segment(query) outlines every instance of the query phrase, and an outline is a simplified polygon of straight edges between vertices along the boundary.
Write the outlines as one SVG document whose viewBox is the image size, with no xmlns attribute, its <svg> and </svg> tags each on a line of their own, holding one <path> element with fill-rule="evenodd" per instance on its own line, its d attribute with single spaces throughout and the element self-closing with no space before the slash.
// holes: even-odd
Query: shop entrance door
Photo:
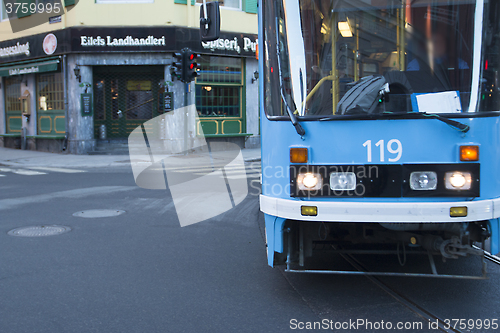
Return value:
<svg viewBox="0 0 500 333">
<path fill-rule="evenodd" d="M 100 138 L 100 129 L 103 124 L 106 128 L 106 134 L 107 138 L 127 138 L 132 131 L 143 123 L 159 115 L 159 107 L 158 109 L 160 83 L 163 79 L 164 75 L 164 66 L 95 66 L 93 75 L 94 79 L 93 87 L 94 99 L 94 123 L 95 137 Z"/>
</svg>

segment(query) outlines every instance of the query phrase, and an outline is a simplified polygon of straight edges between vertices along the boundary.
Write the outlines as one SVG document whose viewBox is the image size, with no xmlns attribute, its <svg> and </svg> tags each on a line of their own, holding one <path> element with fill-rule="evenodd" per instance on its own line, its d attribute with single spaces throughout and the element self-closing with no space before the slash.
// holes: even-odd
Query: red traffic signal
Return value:
<svg viewBox="0 0 500 333">
<path fill-rule="evenodd" d="M 198 54 L 191 52 L 191 50 L 188 50 L 187 53 L 189 61 L 188 60 L 188 65 L 187 82 L 190 82 L 196 78 L 199 74 L 198 75 L 198 70 L 199 66 L 196 60 L 199 56 Z"/>
</svg>

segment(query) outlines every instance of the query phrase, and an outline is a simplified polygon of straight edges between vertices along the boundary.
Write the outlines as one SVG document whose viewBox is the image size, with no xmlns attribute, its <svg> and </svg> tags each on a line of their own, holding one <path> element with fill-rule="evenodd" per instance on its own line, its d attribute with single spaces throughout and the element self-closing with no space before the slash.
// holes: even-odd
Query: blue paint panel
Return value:
<svg viewBox="0 0 500 333">
<path fill-rule="evenodd" d="M 494 219 L 489 221 L 489 223 L 488 223 L 491 235 L 490 244 L 490 250 L 491 254 L 496 255 L 500 252 L 500 219 Z"/>
<path fill-rule="evenodd" d="M 282 236 L 285 219 L 265 214 L 264 213 L 265 220 L 265 224 L 267 237 L 268 259 L 268 264 L 273 267 L 274 256 L 274 252 L 283 253 L 283 245 Z"/>
<path fill-rule="evenodd" d="M 500 117 L 456 119 L 471 126 L 470 132 L 464 134 L 436 119 L 411 119 L 377 120 L 316 121 L 302 122 L 306 134 L 303 141 L 289 121 L 269 121 L 263 113 L 261 116 L 262 142 L 263 194 L 275 197 L 289 199 L 289 147 L 309 147 L 309 164 L 343 165 L 356 164 L 414 164 L 459 163 L 459 146 L 472 144 L 480 146 L 481 180 L 480 188 L 481 196 L 476 200 L 499 198 L 500 194 L 500 177 L 496 176 L 500 166 L 500 134 Z M 411 202 L 434 201 L 462 201 L 467 198 L 408 198 L 334 198 L 338 201 L 361 200 L 368 202 Z M 389 162 L 388 159 L 396 156 L 389 153 L 387 147 L 388 142 L 394 139 L 400 140 L 403 148 L 401 159 L 395 162 Z M 380 149 L 374 145 L 380 140 L 384 140 L 385 150 L 384 162 L 380 162 Z M 362 145 L 368 140 L 372 140 L 372 162 L 368 162 L 367 148 Z M 314 199 L 318 200 L 332 200 L 330 199 Z"/>
</svg>

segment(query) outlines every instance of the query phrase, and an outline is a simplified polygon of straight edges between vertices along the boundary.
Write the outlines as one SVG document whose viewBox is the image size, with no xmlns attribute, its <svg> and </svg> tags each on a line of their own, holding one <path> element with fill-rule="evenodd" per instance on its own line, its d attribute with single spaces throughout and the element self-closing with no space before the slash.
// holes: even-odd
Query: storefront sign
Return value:
<svg viewBox="0 0 500 333">
<path fill-rule="evenodd" d="M 10 76 L 27 74 L 34 73 L 38 73 L 56 71 L 58 67 L 59 60 L 53 58 L 52 60 L 40 62 L 34 62 L 31 64 L 27 64 L 23 66 L 11 66 L 13 67 L 6 66 L 0 67 L 0 76 Z"/>
<path fill-rule="evenodd" d="M 24 74 L 35 73 L 39 72 L 39 66 L 32 66 L 32 67 L 9 69 L 9 74 L 10 76 L 15 75 L 20 75 Z"/>
<path fill-rule="evenodd" d="M 230 40 L 221 38 L 215 41 L 207 42 L 202 42 L 203 49 L 208 49 L 212 51 L 218 50 L 231 51 L 235 51 L 240 54 L 242 49 L 246 52 L 251 52 L 256 53 L 256 48 L 257 42 L 253 42 L 250 38 L 246 37 L 243 38 L 243 47 L 241 47 L 240 43 L 237 37 L 233 38 L 235 39 Z"/>
<path fill-rule="evenodd" d="M 165 46 L 165 35 L 160 38 L 156 38 L 151 35 L 145 38 L 136 38 L 130 35 L 123 38 L 114 38 L 108 35 L 104 38 L 100 36 L 95 37 L 91 36 L 80 36 L 80 45 L 83 46 L 141 46 Z"/>
<path fill-rule="evenodd" d="M 31 55 L 30 54 L 30 43 L 28 42 L 21 44 L 18 42 L 14 45 L 0 48 L 0 57 L 9 57 L 23 54 L 27 56 Z"/>
<path fill-rule="evenodd" d="M 92 98 L 92 94 L 90 93 L 83 93 L 85 94 L 81 94 L 81 113 L 82 117 L 87 116 L 92 116 L 93 112 Z"/>
<path fill-rule="evenodd" d="M 18 39 L 0 42 L 0 64 L 18 61 L 43 58 L 49 55 L 57 55 L 77 53 L 114 52 L 156 52 L 169 53 L 178 51 L 186 47 L 198 53 L 215 55 L 245 57 L 255 57 L 257 45 L 257 36 L 252 34 L 226 33 L 222 31 L 220 40 L 204 43 L 200 42 L 199 30 L 195 28 L 173 27 L 134 27 L 133 29 L 125 27 L 101 27 L 97 28 L 89 27 L 70 27 L 65 29 L 23 37 Z"/>
<path fill-rule="evenodd" d="M 69 51 L 69 40 L 70 32 L 68 29 L 51 32 L 53 33 L 45 33 L 23 37 L 15 40 L 0 42 L 0 63 L 5 63 L 17 61 L 23 61 L 33 59 L 41 60 L 40 58 L 46 57 L 49 55 L 58 55 L 70 52 Z"/>
</svg>

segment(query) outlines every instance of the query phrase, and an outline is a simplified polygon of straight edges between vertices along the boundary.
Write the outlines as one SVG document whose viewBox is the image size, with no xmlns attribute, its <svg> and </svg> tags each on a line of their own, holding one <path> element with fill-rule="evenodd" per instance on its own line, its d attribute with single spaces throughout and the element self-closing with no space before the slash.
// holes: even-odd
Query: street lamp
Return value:
<svg viewBox="0 0 500 333">
<path fill-rule="evenodd" d="M 76 65 L 74 69 L 74 73 L 76 78 L 79 80 L 77 81 L 81 83 L 81 80 L 80 69 L 78 65 Z"/>
<path fill-rule="evenodd" d="M 259 77 L 259 73 L 257 70 L 255 71 L 253 76 L 254 76 L 251 80 L 252 85 L 256 80 L 257 82 Z"/>
</svg>

